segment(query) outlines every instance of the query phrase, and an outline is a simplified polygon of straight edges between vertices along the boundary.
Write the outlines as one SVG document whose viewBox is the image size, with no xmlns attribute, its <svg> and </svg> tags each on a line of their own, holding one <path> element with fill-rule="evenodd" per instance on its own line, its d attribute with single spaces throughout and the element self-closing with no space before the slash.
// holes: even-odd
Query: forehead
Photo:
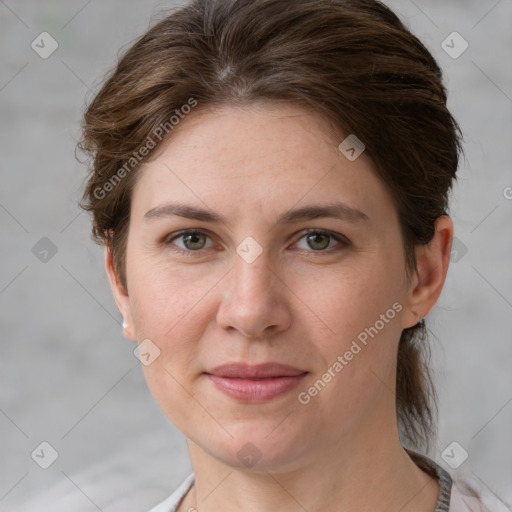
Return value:
<svg viewBox="0 0 512 512">
<path fill-rule="evenodd" d="M 168 140 L 164 142 L 151 161 L 143 165 L 132 198 L 132 211 L 142 215 L 149 209 L 176 198 L 204 206 L 252 209 L 253 213 L 275 214 L 294 205 L 342 200 L 355 208 L 366 203 L 367 214 L 379 214 L 377 205 L 390 200 L 384 187 L 375 173 L 373 162 L 364 152 L 352 162 L 337 148 L 343 139 L 342 135 L 337 136 L 328 123 L 318 115 L 299 106 L 287 104 L 259 104 L 248 107 L 224 107 L 192 114 L 183 120 Z"/>
</svg>

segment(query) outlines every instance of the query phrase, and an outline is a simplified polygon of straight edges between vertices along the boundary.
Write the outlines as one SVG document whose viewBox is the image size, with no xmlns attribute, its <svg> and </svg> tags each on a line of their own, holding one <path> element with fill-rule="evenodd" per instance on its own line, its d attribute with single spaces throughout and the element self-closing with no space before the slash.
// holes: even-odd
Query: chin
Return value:
<svg viewBox="0 0 512 512">
<path fill-rule="evenodd" d="M 276 426 L 279 422 L 265 420 L 258 424 L 254 421 L 233 427 L 228 424 L 224 425 L 233 437 L 219 433 L 215 438 L 204 439 L 204 431 L 199 432 L 199 438 L 194 442 L 205 452 L 225 465 L 238 470 L 244 470 L 257 473 L 264 473 L 269 472 L 276 473 L 290 471 L 299 466 L 298 460 L 307 448 L 303 441 L 309 437 L 305 434 L 301 435 L 297 432 L 281 432 Z"/>
</svg>

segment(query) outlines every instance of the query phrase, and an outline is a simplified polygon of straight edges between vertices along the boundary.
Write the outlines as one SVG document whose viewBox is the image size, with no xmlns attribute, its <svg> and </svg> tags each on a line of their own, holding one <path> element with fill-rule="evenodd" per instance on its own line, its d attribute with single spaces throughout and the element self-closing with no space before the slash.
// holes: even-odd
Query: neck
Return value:
<svg viewBox="0 0 512 512">
<path fill-rule="evenodd" d="M 304 510 L 311 512 L 358 512 L 365 510 L 412 512 L 431 512 L 435 509 L 439 488 L 437 481 L 419 469 L 399 444 L 386 453 L 368 451 L 350 460 L 336 457 L 332 453 L 321 458 L 324 463 L 303 467 L 299 470 L 283 473 L 270 471 L 250 472 L 219 465 L 217 461 L 211 460 L 211 464 L 202 465 L 208 458 L 198 446 L 188 442 L 192 461 L 202 460 L 200 465 L 193 463 L 193 467 L 203 469 L 195 472 L 195 485 L 185 499 L 180 510 L 196 510 L 202 512 L 224 511 L 265 512 L 275 509 L 277 504 L 281 512 Z"/>
<path fill-rule="evenodd" d="M 272 468 L 253 470 L 243 470 L 223 464 L 203 451 L 198 445 L 189 441 L 189 450 L 195 477 L 195 485 L 183 501 L 179 510 L 196 510 L 202 512 L 224 511 L 262 512 L 279 508 L 280 512 L 303 510 L 310 512 L 359 512 L 363 510 L 413 512 L 434 512 L 439 490 L 438 482 L 418 468 L 401 446 L 397 436 L 393 443 L 381 430 L 380 435 L 369 437 L 362 435 L 367 441 L 363 446 L 354 441 L 349 448 L 345 446 L 331 446 L 320 455 L 316 453 L 313 461 L 288 471 L 279 471 Z"/>
</svg>

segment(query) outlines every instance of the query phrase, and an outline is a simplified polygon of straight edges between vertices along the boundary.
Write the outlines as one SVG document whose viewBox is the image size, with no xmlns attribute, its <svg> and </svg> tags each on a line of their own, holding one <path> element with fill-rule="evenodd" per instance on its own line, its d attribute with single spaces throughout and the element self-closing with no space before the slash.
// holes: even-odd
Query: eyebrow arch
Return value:
<svg viewBox="0 0 512 512">
<path fill-rule="evenodd" d="M 288 211 L 283 213 L 277 221 L 277 224 L 282 223 L 292 223 L 300 221 L 311 220 L 319 218 L 335 218 L 352 222 L 366 221 L 370 218 L 363 212 L 340 202 L 323 205 L 311 205 Z M 177 216 L 207 222 L 219 222 L 228 225 L 226 218 L 222 215 L 206 209 L 179 203 L 166 204 L 155 207 L 146 212 L 143 218 L 146 222 L 153 219 Z"/>
</svg>

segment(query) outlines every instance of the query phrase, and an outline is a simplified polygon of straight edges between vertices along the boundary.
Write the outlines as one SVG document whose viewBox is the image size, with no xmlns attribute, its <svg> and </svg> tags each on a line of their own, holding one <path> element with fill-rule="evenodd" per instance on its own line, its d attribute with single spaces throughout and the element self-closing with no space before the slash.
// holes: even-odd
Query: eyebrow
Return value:
<svg viewBox="0 0 512 512">
<path fill-rule="evenodd" d="M 336 202 L 324 205 L 311 205 L 302 207 L 285 212 L 278 218 L 277 223 L 290 223 L 321 218 L 334 218 L 354 222 L 366 221 L 370 219 L 364 212 L 349 206 L 341 202 Z M 146 212 L 143 218 L 144 221 L 149 221 L 155 219 L 176 216 L 207 222 L 229 224 L 224 216 L 210 210 L 180 203 L 166 204 L 155 207 Z"/>
</svg>

